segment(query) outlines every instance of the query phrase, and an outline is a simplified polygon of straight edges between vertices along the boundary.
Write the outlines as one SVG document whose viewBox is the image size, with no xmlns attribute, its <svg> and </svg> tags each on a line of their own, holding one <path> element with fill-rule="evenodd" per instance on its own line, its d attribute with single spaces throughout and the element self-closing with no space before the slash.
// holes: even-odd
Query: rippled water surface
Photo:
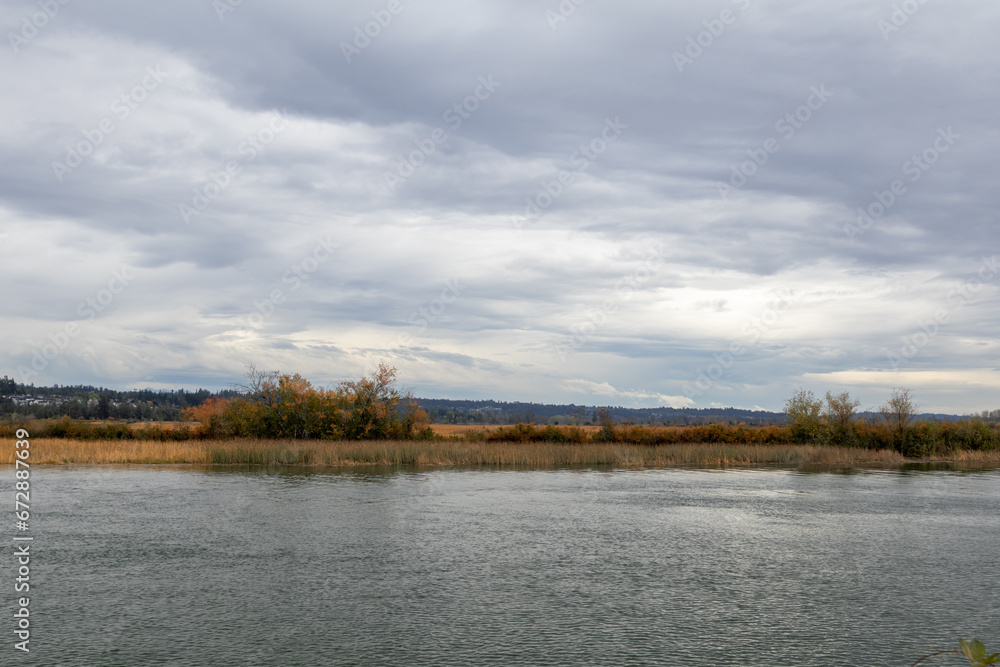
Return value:
<svg viewBox="0 0 1000 667">
<path fill-rule="evenodd" d="M 141 467 L 108 469 L 70 466 L 33 473 L 32 646 L 31 656 L 15 655 L 11 620 L 5 623 L 4 665 L 673 665 L 906 666 L 935 646 L 952 648 L 959 636 L 978 638 L 1000 651 L 1000 473 L 873 472 L 804 474 L 788 471 L 462 471 L 362 473 Z M 11 591 L 15 574 L 8 556 L 3 590 Z M 0 598 L 12 613 L 10 594 Z"/>
</svg>

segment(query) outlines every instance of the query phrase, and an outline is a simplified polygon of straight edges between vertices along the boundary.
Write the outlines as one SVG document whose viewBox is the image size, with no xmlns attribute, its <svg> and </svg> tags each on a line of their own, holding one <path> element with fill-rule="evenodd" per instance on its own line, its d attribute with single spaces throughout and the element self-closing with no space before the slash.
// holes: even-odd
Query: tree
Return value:
<svg viewBox="0 0 1000 667">
<path fill-rule="evenodd" d="M 207 437 L 218 437 L 226 434 L 225 411 L 229 401 L 218 397 L 210 397 L 199 405 L 186 408 L 182 411 L 182 419 L 196 421 L 200 424 L 196 430 L 196 434 Z"/>
<path fill-rule="evenodd" d="M 410 438 L 414 431 L 427 424 L 428 416 L 417 404 L 411 394 L 402 392 L 395 385 L 396 368 L 380 363 L 377 370 L 370 376 L 357 381 L 347 381 L 340 383 L 339 392 L 346 409 L 342 411 L 342 436 L 348 439 L 377 438 Z"/>
<path fill-rule="evenodd" d="M 280 395 L 279 383 L 280 375 L 278 371 L 259 371 L 254 364 L 247 364 L 246 383 L 237 387 L 253 401 L 262 403 L 269 408 L 278 403 Z"/>
<path fill-rule="evenodd" d="M 107 395 L 101 395 L 98 400 L 97 409 L 98 418 L 105 420 L 110 417 L 110 401 Z"/>
<path fill-rule="evenodd" d="M 829 391 L 826 392 L 826 407 L 824 416 L 830 426 L 841 431 L 847 431 L 858 407 L 861 405 L 861 401 L 850 396 L 849 392 L 842 392 L 836 395 Z"/>
<path fill-rule="evenodd" d="M 785 405 L 786 423 L 790 430 L 793 439 L 799 442 L 813 442 L 822 438 L 824 429 L 821 417 L 822 401 L 816 398 L 812 391 L 799 389 L 787 400 Z"/>
<path fill-rule="evenodd" d="M 860 400 L 852 398 L 848 392 L 842 392 L 835 395 L 827 390 L 826 397 L 826 407 L 824 413 L 824 417 L 831 433 L 831 440 L 833 444 L 844 445 L 856 444 L 857 436 L 851 428 L 851 423 L 856 410 L 860 405 Z"/>
<path fill-rule="evenodd" d="M 844 392 L 834 395 L 829 390 L 826 394 L 826 407 L 825 416 L 831 426 L 845 431 L 848 429 L 856 410 L 861 404 L 860 400 L 852 398 L 848 392 Z"/>
<path fill-rule="evenodd" d="M 5 396 L 19 394 L 23 393 L 23 389 L 21 387 L 14 379 L 10 378 L 5 375 L 0 380 L 0 394 Z"/>
<path fill-rule="evenodd" d="M 980 419 L 986 422 L 995 423 L 1000 422 L 1000 409 L 995 410 L 985 410 L 978 415 Z"/>
<path fill-rule="evenodd" d="M 616 424 L 611 412 L 608 408 L 602 407 L 597 410 L 597 416 L 601 425 L 601 430 L 592 437 L 601 442 L 615 442 L 618 438 L 615 429 Z"/>
<path fill-rule="evenodd" d="M 917 412 L 917 407 L 913 402 L 908 388 L 894 388 L 890 398 L 880 407 L 879 411 L 883 419 L 897 434 L 902 433 L 907 426 L 915 419 Z"/>
</svg>

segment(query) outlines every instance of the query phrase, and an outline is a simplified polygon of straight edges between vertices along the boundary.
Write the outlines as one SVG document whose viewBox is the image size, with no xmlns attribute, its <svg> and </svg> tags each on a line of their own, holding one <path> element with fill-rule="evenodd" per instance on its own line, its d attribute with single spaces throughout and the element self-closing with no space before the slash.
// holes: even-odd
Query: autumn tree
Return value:
<svg viewBox="0 0 1000 667">
<path fill-rule="evenodd" d="M 836 444 L 853 444 L 855 438 L 854 433 L 851 429 L 851 423 L 855 413 L 861 402 L 851 397 L 847 391 L 834 395 L 831 391 L 826 392 L 826 407 L 824 413 L 824 417 L 830 429 L 832 441 Z"/>
<path fill-rule="evenodd" d="M 225 414 L 229 401 L 218 397 L 210 397 L 199 405 L 186 408 L 181 412 L 182 420 L 189 421 L 195 421 L 199 423 L 195 430 L 196 434 L 203 437 L 220 437 L 228 434 L 225 418 Z"/>
<path fill-rule="evenodd" d="M 343 437 L 349 439 L 392 438 L 410 437 L 414 431 L 427 426 L 429 419 L 410 394 L 402 392 L 395 387 L 396 369 L 380 363 L 377 370 L 370 376 L 357 381 L 345 381 L 338 387 L 344 404 L 342 428 Z"/>
<path fill-rule="evenodd" d="M 831 392 L 827 390 L 826 397 L 826 407 L 824 415 L 830 425 L 843 430 L 847 429 L 857 409 L 860 405 L 861 401 L 851 397 L 849 392 L 843 392 L 835 395 Z"/>
<path fill-rule="evenodd" d="M 913 402 L 908 388 L 894 388 L 891 395 L 880 408 L 879 411 L 883 419 L 897 434 L 902 433 L 907 426 L 915 419 L 917 412 L 917 407 Z"/>
<path fill-rule="evenodd" d="M 816 398 L 812 391 L 799 389 L 787 400 L 785 405 L 786 423 L 794 440 L 798 442 L 813 442 L 821 439 L 824 434 L 824 425 L 821 418 L 822 401 Z"/>
</svg>

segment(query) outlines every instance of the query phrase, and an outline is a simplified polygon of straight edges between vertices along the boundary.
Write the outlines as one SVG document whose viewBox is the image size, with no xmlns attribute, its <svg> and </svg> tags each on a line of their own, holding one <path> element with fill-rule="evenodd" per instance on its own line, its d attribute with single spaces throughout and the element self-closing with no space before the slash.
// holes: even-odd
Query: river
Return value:
<svg viewBox="0 0 1000 667">
<path fill-rule="evenodd" d="M 6 657 L 0 663 L 12 665 L 284 665 L 612 665 L 909 666 L 918 656 L 974 636 L 1000 652 L 1000 472 L 864 471 L 805 473 L 789 470 L 338 471 L 151 466 L 107 467 L 70 466 L 32 469 L 31 654 L 14 651 L 14 558 L 5 558 Z"/>
</svg>

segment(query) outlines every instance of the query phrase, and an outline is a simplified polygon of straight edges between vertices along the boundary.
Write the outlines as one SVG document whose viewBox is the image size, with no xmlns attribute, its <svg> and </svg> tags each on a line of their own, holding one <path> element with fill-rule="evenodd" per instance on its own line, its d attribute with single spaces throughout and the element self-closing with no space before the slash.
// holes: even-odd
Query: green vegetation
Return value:
<svg viewBox="0 0 1000 667">
<path fill-rule="evenodd" d="M 990 665 L 1000 664 L 1000 653 L 996 653 L 987 656 L 985 647 L 980 641 L 976 640 L 969 642 L 963 639 L 959 639 L 959 650 L 946 650 L 940 651 L 924 656 L 915 662 L 910 666 L 912 667 L 932 657 L 950 654 L 957 654 L 962 655 L 970 660 L 970 667 L 987 667 Z"/>
<path fill-rule="evenodd" d="M 820 439 L 824 425 L 821 418 L 822 402 L 816 398 L 811 391 L 800 390 L 787 400 L 785 408 L 787 427 L 793 440 L 800 443 L 813 442 Z"/>
<path fill-rule="evenodd" d="M 1000 451 L 1000 429 L 977 420 L 960 422 L 921 422 L 897 432 L 883 424 L 873 424 L 867 421 L 852 422 L 840 435 L 821 420 L 808 439 L 802 437 L 802 431 L 794 426 L 768 426 L 760 427 L 715 425 L 683 427 L 659 427 L 616 425 L 604 426 L 596 432 L 588 432 L 576 427 L 537 426 L 533 424 L 522 424 L 485 431 L 465 433 L 461 438 L 491 442 L 626 443 L 653 446 L 662 445 L 702 443 L 765 445 L 814 444 L 879 450 L 883 449 L 894 450 L 909 458 L 946 457 L 959 450 L 986 451 Z"/>
<path fill-rule="evenodd" d="M 827 391 L 825 404 L 810 391 L 798 390 L 786 402 L 786 427 L 792 441 L 876 449 L 892 449 L 910 458 L 923 458 L 935 456 L 946 456 L 958 450 L 989 451 L 1000 449 L 1000 425 L 987 423 L 980 417 L 954 422 L 922 421 L 917 420 L 917 408 L 908 389 L 897 388 L 876 412 L 860 419 L 854 414 L 860 403 L 845 392 L 835 395 Z"/>
</svg>

